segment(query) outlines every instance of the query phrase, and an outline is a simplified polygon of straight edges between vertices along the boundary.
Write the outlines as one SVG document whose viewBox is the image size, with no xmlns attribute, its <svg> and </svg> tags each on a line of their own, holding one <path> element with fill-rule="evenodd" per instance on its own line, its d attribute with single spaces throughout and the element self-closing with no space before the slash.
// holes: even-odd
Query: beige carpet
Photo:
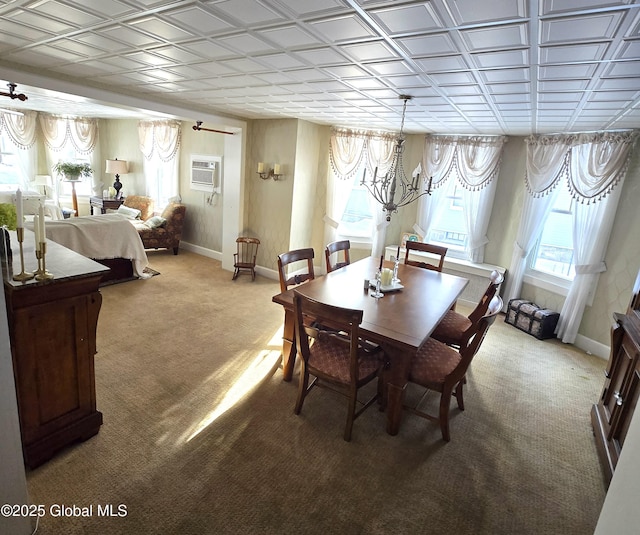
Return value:
<svg viewBox="0 0 640 535">
<path fill-rule="evenodd" d="M 32 503 L 94 506 L 92 518 L 41 518 L 38 534 L 110 534 L 329 533 L 382 534 L 387 533 L 581 535 L 592 534 L 605 494 L 589 419 L 590 408 L 602 389 L 604 361 L 555 342 L 540 342 L 504 323 L 502 317 L 494 324 L 473 364 L 465 394 L 466 411 L 452 410 L 451 443 L 443 443 L 437 425 L 406 413 L 398 436 L 385 434 L 385 415 L 372 407 L 354 423 L 352 443 L 342 441 L 346 405 L 343 398 L 317 388 L 306 401 L 300 417 L 293 414 L 297 382 L 284 383 L 281 378 L 278 331 L 284 313 L 270 299 L 279 289 L 276 281 L 242 275 L 235 283 L 216 261 L 183 251 L 177 257 L 165 252 L 150 253 L 150 264 L 163 275 L 102 288 L 103 304 L 99 322 L 96 379 L 98 407 L 104 414 L 104 424 L 96 437 L 67 449 L 27 476 Z M 97 517 L 97 504 L 126 505 L 126 517 Z"/>
</svg>

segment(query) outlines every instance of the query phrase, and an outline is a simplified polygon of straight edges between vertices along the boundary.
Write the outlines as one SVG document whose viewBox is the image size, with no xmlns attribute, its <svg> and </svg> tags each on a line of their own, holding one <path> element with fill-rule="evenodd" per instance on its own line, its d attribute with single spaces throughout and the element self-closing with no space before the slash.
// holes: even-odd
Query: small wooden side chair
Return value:
<svg viewBox="0 0 640 535">
<path fill-rule="evenodd" d="M 327 245 L 325 249 L 325 256 L 327 273 L 331 272 L 335 270 L 350 264 L 350 240 L 342 240 L 340 241 L 335 241 Z M 331 257 L 333 254 L 337 254 L 336 260 L 335 264 L 331 262 Z M 339 260 L 340 252 L 341 250 L 343 253 L 343 260 Z"/>
<path fill-rule="evenodd" d="M 232 280 L 236 279 L 241 271 L 250 271 L 253 280 L 255 280 L 255 269 L 257 252 L 260 242 L 260 240 L 256 238 L 246 237 L 239 237 L 236 239 L 237 251 L 234 255 L 234 266 L 235 270 Z"/>
<path fill-rule="evenodd" d="M 456 348 L 464 347 L 477 328 L 477 324 L 485 314 L 493 297 L 495 296 L 500 286 L 504 280 L 504 276 L 496 270 L 491 273 L 489 284 L 483 295 L 469 316 L 465 316 L 453 310 L 448 310 L 441 322 L 437 326 L 431 336 L 441 342 Z"/>
<path fill-rule="evenodd" d="M 298 354 L 301 358 L 299 390 L 294 412 L 300 414 L 305 399 L 314 386 L 326 386 L 348 397 L 348 407 L 344 435 L 344 441 L 351 441 L 353 421 L 379 398 L 382 392 L 381 371 L 384 365 L 384 353 L 378 346 L 364 347 L 359 341 L 359 326 L 362 321 L 363 311 L 333 306 L 310 299 L 294 289 L 294 307 L 296 338 L 298 342 Z M 339 331 L 326 331 L 309 327 L 309 318 L 330 318 Z M 378 377 L 378 388 L 375 394 L 366 401 L 358 400 L 358 389 Z M 309 375 L 315 376 L 309 383 Z M 309 344 L 309 338 L 313 339 L 313 343 Z"/>
<path fill-rule="evenodd" d="M 477 324 L 476 329 L 467 345 L 457 350 L 432 338 L 428 339 L 412 360 L 409 381 L 432 391 L 440 392 L 439 415 L 435 416 L 419 410 L 420 401 L 415 407 L 405 406 L 407 410 L 419 416 L 430 420 L 439 423 L 444 441 L 450 442 L 449 416 L 451 397 L 455 397 L 460 410 L 464 410 L 463 391 L 467 371 L 490 327 L 494 322 L 504 303 L 499 295 L 495 295 L 490 302 L 486 313 Z"/>
<path fill-rule="evenodd" d="M 407 241 L 406 244 L 405 264 L 441 272 L 443 268 L 445 258 L 448 248 L 431 244 L 413 241 Z M 417 261 L 408 259 L 411 250 L 433 254 L 439 257 L 438 263 L 434 264 L 424 261 Z"/>
<path fill-rule="evenodd" d="M 314 256 L 314 252 L 313 248 L 304 248 L 286 252 L 278 255 L 278 269 L 281 292 L 285 292 L 291 287 L 315 278 L 313 262 Z M 306 261 L 306 272 L 296 274 L 290 277 L 287 276 L 287 266 L 295 262 L 301 261 Z"/>
</svg>

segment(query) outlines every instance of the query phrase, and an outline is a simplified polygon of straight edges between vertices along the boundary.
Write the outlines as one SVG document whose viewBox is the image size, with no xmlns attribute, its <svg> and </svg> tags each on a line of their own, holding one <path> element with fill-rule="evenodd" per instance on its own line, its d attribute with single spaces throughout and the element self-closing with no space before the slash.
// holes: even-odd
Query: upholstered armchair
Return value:
<svg viewBox="0 0 640 535">
<path fill-rule="evenodd" d="M 123 205 L 129 208 L 136 209 L 140 211 L 140 220 L 146 221 L 154 215 L 154 201 L 151 197 L 145 196 L 134 195 L 130 195 L 125 198 Z"/>
<path fill-rule="evenodd" d="M 174 256 L 178 254 L 179 246 L 182 233 L 186 208 L 184 204 L 172 202 L 167 205 L 160 216 L 150 217 L 144 224 L 136 226 L 142 240 L 145 249 L 157 249 L 162 248 L 173 249 Z"/>
</svg>

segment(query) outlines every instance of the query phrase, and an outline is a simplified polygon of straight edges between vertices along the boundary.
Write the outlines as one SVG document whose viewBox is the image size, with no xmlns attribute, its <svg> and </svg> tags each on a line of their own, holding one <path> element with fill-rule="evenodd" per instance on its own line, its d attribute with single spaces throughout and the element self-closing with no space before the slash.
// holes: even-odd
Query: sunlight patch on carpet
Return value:
<svg viewBox="0 0 640 535">
<path fill-rule="evenodd" d="M 228 390 L 219 404 L 196 425 L 185 440 L 188 443 L 206 429 L 222 415 L 232 408 L 244 398 L 257 388 L 265 379 L 273 375 L 281 359 L 281 349 L 275 350 L 266 349 L 261 351 L 234 384 Z"/>
</svg>

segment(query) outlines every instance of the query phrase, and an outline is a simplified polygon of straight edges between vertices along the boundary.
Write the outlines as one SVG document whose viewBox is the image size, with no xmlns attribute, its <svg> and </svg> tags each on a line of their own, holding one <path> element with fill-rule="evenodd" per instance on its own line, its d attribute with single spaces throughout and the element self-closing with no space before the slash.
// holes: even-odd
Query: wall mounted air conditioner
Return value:
<svg viewBox="0 0 640 535">
<path fill-rule="evenodd" d="M 192 155 L 190 169 L 190 186 L 192 190 L 220 193 L 220 179 L 222 158 L 219 156 L 212 156 Z"/>
</svg>

